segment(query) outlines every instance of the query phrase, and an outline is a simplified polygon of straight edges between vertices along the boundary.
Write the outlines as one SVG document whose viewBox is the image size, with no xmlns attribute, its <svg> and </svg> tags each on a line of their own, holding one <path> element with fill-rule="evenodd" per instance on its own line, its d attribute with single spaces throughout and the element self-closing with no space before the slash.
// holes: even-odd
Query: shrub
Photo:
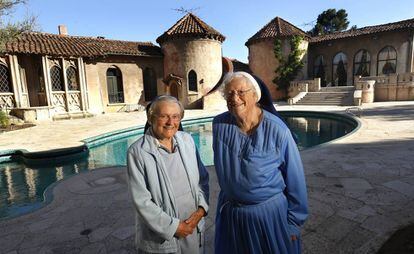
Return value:
<svg viewBox="0 0 414 254">
<path fill-rule="evenodd" d="M 5 112 L 0 110 L 0 127 L 5 128 L 9 126 L 10 124 L 10 122 L 8 116 Z"/>
</svg>

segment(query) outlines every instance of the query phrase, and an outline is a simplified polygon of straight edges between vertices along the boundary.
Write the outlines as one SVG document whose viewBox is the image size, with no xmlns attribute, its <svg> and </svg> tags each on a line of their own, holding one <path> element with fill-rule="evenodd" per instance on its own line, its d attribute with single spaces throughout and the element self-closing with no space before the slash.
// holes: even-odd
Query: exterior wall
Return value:
<svg viewBox="0 0 414 254">
<path fill-rule="evenodd" d="M 370 72 L 370 76 L 378 76 L 377 65 L 378 54 L 380 50 L 387 46 L 393 46 L 397 52 L 397 64 L 396 73 L 403 73 L 413 71 L 411 61 L 412 49 L 412 43 L 413 37 L 411 32 L 407 31 L 390 31 L 371 35 L 367 35 L 350 38 L 339 39 L 337 40 L 310 44 L 308 53 L 309 57 L 308 72 L 310 77 L 313 77 L 314 59 L 321 54 L 324 58 L 326 65 L 325 71 L 328 84 L 332 82 L 332 62 L 334 57 L 337 53 L 342 52 L 346 54 L 348 63 L 347 68 L 347 85 L 353 85 L 353 62 L 355 54 L 361 49 L 365 49 L 369 52 L 371 57 Z"/>
<path fill-rule="evenodd" d="M 282 92 L 278 90 L 274 83 L 272 81 L 275 77 L 275 71 L 279 63 L 275 57 L 273 52 L 274 44 L 273 40 L 265 40 L 267 41 L 262 41 L 249 45 L 249 54 L 248 58 L 249 62 L 249 67 L 253 73 L 257 76 L 266 84 L 273 99 L 275 99 L 283 97 Z M 286 43 L 282 43 L 282 45 Z"/>
<path fill-rule="evenodd" d="M 155 72 L 157 80 L 157 90 L 158 94 L 162 94 L 163 88 L 164 86 L 162 82 L 163 72 L 163 65 L 161 57 L 142 57 L 120 56 L 114 56 L 93 61 L 89 60 L 85 60 L 85 67 L 87 87 L 88 92 L 89 110 L 92 113 L 112 112 L 125 111 L 132 107 L 136 108 L 137 104 L 145 106 L 147 102 L 145 102 L 143 88 L 143 71 L 146 67 L 153 68 Z M 106 73 L 109 67 L 116 67 L 122 72 L 122 78 L 124 97 L 124 103 L 109 104 L 108 94 Z"/>
<path fill-rule="evenodd" d="M 219 41 L 207 39 L 177 39 L 165 42 L 161 45 L 164 55 L 164 75 L 173 74 L 182 78 L 182 85 L 178 92 L 179 94 L 179 100 L 186 106 L 199 99 L 202 97 L 212 89 L 220 79 L 222 72 L 222 51 L 221 44 Z M 193 69 L 197 75 L 197 80 L 198 92 L 189 91 L 188 86 L 188 74 Z"/>
<path fill-rule="evenodd" d="M 279 65 L 279 63 L 274 54 L 274 39 L 270 39 L 252 43 L 254 44 L 249 45 L 249 66 L 253 73 L 261 79 L 267 86 L 270 92 L 273 99 L 276 100 L 284 98 L 286 96 L 284 92 L 277 89 L 277 85 L 273 84 L 273 80 L 276 76 L 275 71 Z M 304 51 L 302 58 L 304 65 L 303 69 L 298 73 L 298 79 L 307 79 L 307 68 L 308 70 L 307 55 L 308 41 L 304 40 L 300 45 L 300 49 L 303 49 Z M 282 41 L 282 54 L 286 57 L 290 54 L 290 38 L 283 38 Z"/>
</svg>

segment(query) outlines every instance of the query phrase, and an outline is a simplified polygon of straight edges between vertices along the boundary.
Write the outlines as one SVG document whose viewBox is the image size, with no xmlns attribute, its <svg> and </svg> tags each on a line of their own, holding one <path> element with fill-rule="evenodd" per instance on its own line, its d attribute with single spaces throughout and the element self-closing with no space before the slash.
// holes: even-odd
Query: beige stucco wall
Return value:
<svg viewBox="0 0 414 254">
<path fill-rule="evenodd" d="M 334 57 L 337 53 L 342 52 L 346 54 L 348 63 L 347 68 L 347 85 L 353 85 L 353 60 L 356 53 L 361 49 L 367 49 L 371 57 L 370 72 L 370 76 L 374 76 L 378 75 L 377 70 L 377 64 L 378 54 L 380 50 L 387 46 L 393 46 L 397 52 L 397 73 L 413 72 L 411 46 L 413 38 L 409 31 L 393 31 L 376 34 L 360 36 L 351 38 L 340 39 L 328 42 L 314 43 L 310 44 L 309 49 L 309 64 L 308 73 L 311 78 L 313 75 L 313 69 L 314 61 L 318 55 L 323 55 L 326 65 L 325 71 L 327 79 L 327 83 L 332 82 L 332 62 Z"/>
<path fill-rule="evenodd" d="M 164 75 L 166 76 L 172 73 L 173 74 L 182 78 L 182 87 L 179 91 L 179 99 L 186 105 L 190 104 L 204 95 L 214 87 L 221 77 L 222 69 L 222 51 L 221 44 L 218 40 L 204 39 L 176 39 L 164 42 L 161 46 L 164 54 Z M 188 73 L 192 70 L 196 71 L 197 76 L 198 92 L 188 91 Z"/>
<path fill-rule="evenodd" d="M 125 111 L 129 104 L 138 104 L 145 105 L 143 90 L 143 70 L 147 67 L 154 69 L 157 79 L 157 90 L 158 94 L 162 94 L 163 85 L 162 81 L 163 73 L 163 63 L 161 57 L 143 57 L 121 56 L 114 56 L 93 61 L 89 60 L 84 60 L 85 64 L 86 80 L 88 91 L 89 112 L 95 113 Z M 124 103 L 116 104 L 109 104 L 107 84 L 106 73 L 109 67 L 118 67 L 122 74 L 122 79 L 124 95 Z"/>
<path fill-rule="evenodd" d="M 256 42 L 248 46 L 249 50 L 249 66 L 253 73 L 254 74 L 263 80 L 263 81 L 268 87 L 273 99 L 276 100 L 283 98 L 285 95 L 283 91 L 277 90 L 277 86 L 273 82 L 273 80 L 276 76 L 275 71 L 279 65 L 278 61 L 274 55 L 274 39 L 265 40 Z M 307 53 L 308 41 L 303 40 L 299 48 L 304 50 L 302 57 L 302 59 L 304 66 L 297 76 L 298 79 L 307 79 Z M 290 52 L 290 39 L 285 37 L 282 41 L 282 53 L 286 58 Z"/>
</svg>

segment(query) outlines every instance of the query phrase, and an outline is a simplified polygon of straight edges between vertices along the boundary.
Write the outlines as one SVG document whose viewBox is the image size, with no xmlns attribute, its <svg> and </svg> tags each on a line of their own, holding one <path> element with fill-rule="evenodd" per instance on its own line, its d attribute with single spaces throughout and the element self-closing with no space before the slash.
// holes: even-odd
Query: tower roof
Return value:
<svg viewBox="0 0 414 254">
<path fill-rule="evenodd" d="M 178 38 L 188 37 L 199 38 L 205 38 L 214 39 L 223 42 L 226 38 L 216 30 L 207 24 L 199 18 L 192 13 L 188 13 L 169 29 L 160 36 L 156 40 L 159 44 L 167 40 Z"/>
<path fill-rule="evenodd" d="M 296 35 L 300 35 L 305 37 L 309 37 L 305 32 L 290 23 L 279 17 L 276 17 L 273 19 L 266 25 L 250 38 L 248 40 L 244 45 L 248 46 L 256 41 L 262 40 L 264 39 L 282 37 L 287 37 Z"/>
</svg>

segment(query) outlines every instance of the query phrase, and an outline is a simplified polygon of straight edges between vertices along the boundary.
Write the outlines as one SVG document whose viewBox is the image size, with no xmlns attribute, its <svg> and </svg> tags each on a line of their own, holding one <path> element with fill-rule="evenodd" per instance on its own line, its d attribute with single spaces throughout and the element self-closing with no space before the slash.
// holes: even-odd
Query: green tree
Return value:
<svg viewBox="0 0 414 254">
<path fill-rule="evenodd" d="M 303 40 L 302 36 L 297 35 L 291 37 L 290 42 L 290 52 L 286 59 L 282 52 L 282 41 L 276 37 L 274 44 L 274 54 L 279 63 L 278 67 L 275 71 L 276 77 L 272 82 L 277 85 L 277 89 L 281 90 L 285 93 L 285 97 L 287 96 L 287 92 L 290 82 L 294 80 L 298 73 L 303 67 L 304 65 L 301 59 L 304 50 L 300 49 L 300 45 Z"/>
<path fill-rule="evenodd" d="M 348 16 L 347 12 L 343 9 L 336 11 L 336 9 L 329 9 L 325 11 L 318 15 L 317 22 L 313 29 L 308 32 L 309 33 L 313 36 L 328 34 L 340 31 L 346 30 L 349 24 L 347 17 Z M 356 25 L 351 28 L 356 29 Z"/>
<path fill-rule="evenodd" d="M 337 86 L 346 86 L 347 79 L 347 75 L 344 63 L 342 59 L 338 63 L 336 71 L 336 76 L 338 80 Z"/>
<path fill-rule="evenodd" d="M 26 0 L 0 0 L 0 51 L 4 51 L 5 43 L 14 39 L 22 33 L 25 32 L 32 31 L 35 26 L 35 17 L 31 16 L 26 18 L 22 21 L 18 22 L 11 22 L 10 17 L 17 5 L 24 4 L 28 1 Z"/>
<path fill-rule="evenodd" d="M 325 66 L 324 66 L 322 58 L 321 57 L 319 64 L 317 68 L 318 68 L 317 70 L 316 77 L 319 77 L 321 80 L 321 86 L 325 87 L 326 85 L 325 70 Z"/>
</svg>

